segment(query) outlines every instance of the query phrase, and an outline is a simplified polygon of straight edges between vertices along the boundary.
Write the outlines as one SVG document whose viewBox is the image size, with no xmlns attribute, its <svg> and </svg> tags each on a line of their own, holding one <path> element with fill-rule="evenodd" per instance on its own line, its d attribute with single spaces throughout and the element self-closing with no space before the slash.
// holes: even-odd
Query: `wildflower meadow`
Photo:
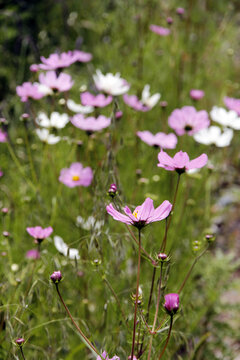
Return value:
<svg viewBox="0 0 240 360">
<path fill-rule="evenodd" d="M 240 151 L 240 131 L 239 40 L 240 3 L 235 0 L 198 0 L 166 1 L 148 0 L 34 1 L 5 1 L 1 6 L 0 131 L 0 261 L 0 359 L 47 360 L 240 360 L 239 314 L 240 304 L 240 215 Z"/>
</svg>

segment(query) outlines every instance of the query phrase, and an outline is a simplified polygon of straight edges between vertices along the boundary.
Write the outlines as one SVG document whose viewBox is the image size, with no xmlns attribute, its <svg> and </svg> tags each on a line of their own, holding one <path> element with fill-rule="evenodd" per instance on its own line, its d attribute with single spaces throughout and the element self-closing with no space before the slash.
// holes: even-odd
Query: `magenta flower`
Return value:
<svg viewBox="0 0 240 360">
<path fill-rule="evenodd" d="M 35 227 L 29 227 L 26 229 L 30 236 L 31 236 L 40 243 L 41 242 L 46 238 L 50 236 L 53 231 L 53 228 L 50 226 L 46 228 L 42 228 L 41 226 L 37 226 Z"/>
<path fill-rule="evenodd" d="M 229 110 L 233 110 L 233 111 L 237 112 L 238 115 L 240 115 L 240 99 L 232 98 L 228 97 L 224 97 L 224 102 L 226 106 Z"/>
<path fill-rule="evenodd" d="M 161 36 L 168 36 L 171 32 L 171 30 L 170 29 L 155 25 L 150 25 L 150 30 L 155 33 Z"/>
<path fill-rule="evenodd" d="M 36 100 L 41 99 L 44 95 L 43 93 L 39 91 L 39 87 L 35 84 L 33 84 L 30 82 L 24 82 L 21 86 L 17 86 L 16 89 L 17 95 L 22 98 L 21 99 L 22 102 L 25 102 L 29 99 L 27 98 L 32 98 Z"/>
<path fill-rule="evenodd" d="M 27 250 L 26 256 L 25 254 L 26 258 L 33 259 L 35 260 L 40 258 L 40 252 L 36 249 L 32 249 L 28 251 Z"/>
<path fill-rule="evenodd" d="M 201 168 L 207 164 L 208 158 L 206 154 L 203 154 L 196 158 L 190 161 L 188 154 L 185 152 L 180 151 L 175 154 L 173 158 L 166 153 L 162 149 L 158 155 L 159 164 L 158 162 L 157 166 L 165 169 L 171 171 L 176 171 L 180 174 L 184 173 L 186 170 L 195 169 Z"/>
<path fill-rule="evenodd" d="M 179 15 L 184 15 L 185 11 L 185 9 L 181 7 L 179 7 L 176 9 L 176 13 Z"/>
<path fill-rule="evenodd" d="M 138 137 L 147 144 L 151 146 L 157 147 L 170 149 L 174 149 L 175 148 L 177 143 L 177 139 L 176 135 L 172 133 L 168 134 L 166 134 L 162 132 L 160 132 L 156 134 L 155 135 L 148 131 L 138 131 L 137 134 Z"/>
<path fill-rule="evenodd" d="M 2 177 L 4 173 L 0 170 L 0 177 Z"/>
<path fill-rule="evenodd" d="M 108 105 L 112 102 L 112 96 L 106 96 L 102 94 L 94 95 L 88 92 L 83 92 L 85 93 L 81 93 L 80 98 L 81 96 L 81 101 L 84 106 L 85 106 L 104 107 Z"/>
<path fill-rule="evenodd" d="M 114 357 L 110 359 L 108 356 L 107 352 L 105 350 L 101 355 L 103 359 L 108 360 L 120 360 L 120 358 L 119 357 L 115 355 Z M 97 360 L 101 360 L 101 357 L 99 356 L 98 355 Z"/>
<path fill-rule="evenodd" d="M 53 282 L 54 284 L 58 284 L 62 279 L 62 275 L 60 271 L 54 271 L 50 277 L 50 278 Z"/>
<path fill-rule="evenodd" d="M 92 58 L 92 54 L 77 50 L 73 50 L 75 51 L 71 51 L 60 53 L 62 54 L 57 54 L 55 53 L 50 55 L 48 59 L 42 56 L 41 57 L 42 64 L 38 65 L 39 69 L 44 70 L 53 70 L 65 68 L 69 66 L 77 61 L 83 62 L 87 62 L 91 60 Z"/>
<path fill-rule="evenodd" d="M 189 93 L 191 98 L 194 100 L 196 100 L 196 101 L 201 99 L 205 96 L 205 92 L 202 90 L 197 89 L 193 89 L 189 91 L 191 92 Z"/>
<path fill-rule="evenodd" d="M 0 143 L 3 143 L 7 142 L 7 133 L 3 131 L 0 129 Z"/>
<path fill-rule="evenodd" d="M 78 186 L 82 186 L 86 187 L 90 185 L 92 181 L 93 177 L 93 173 L 91 168 L 89 167 L 83 168 L 82 164 L 78 162 L 76 162 L 71 164 L 70 168 L 65 168 L 61 170 L 59 178 L 59 181 L 63 183 L 67 186 L 71 188 Z"/>
<path fill-rule="evenodd" d="M 209 126 L 210 125 L 210 121 L 208 117 L 208 113 L 204 110 L 198 111 L 192 106 L 184 106 L 183 108 L 179 109 L 175 109 L 171 114 L 168 120 L 168 123 L 171 128 L 175 130 L 176 134 L 180 136 L 185 134 L 186 132 L 189 136 L 194 134 L 200 130 Z"/>
<path fill-rule="evenodd" d="M 41 73 L 39 76 L 39 81 L 41 84 L 46 86 L 51 89 L 61 92 L 68 91 L 72 87 L 74 83 L 70 75 L 64 73 L 60 73 L 60 74 L 58 77 L 55 71 L 49 71 L 45 74 Z"/>
<path fill-rule="evenodd" d="M 142 103 L 138 98 L 136 95 L 132 95 L 124 94 L 123 97 L 124 102 L 129 106 L 134 109 L 134 110 L 139 111 L 145 112 L 150 110 L 150 108 Z"/>
<path fill-rule="evenodd" d="M 23 338 L 17 338 L 15 341 L 15 342 L 19 347 L 23 346 L 24 342 L 25 344 L 25 339 Z"/>
<path fill-rule="evenodd" d="M 165 300 L 164 307 L 168 314 L 172 316 L 178 311 L 179 307 L 179 295 L 176 293 L 169 293 L 171 294 L 167 294 L 164 296 Z"/>
<path fill-rule="evenodd" d="M 85 118 L 84 115 L 80 114 L 76 114 L 71 118 L 71 122 L 75 127 L 79 128 L 88 132 L 100 131 L 105 128 L 109 126 L 111 123 L 111 119 L 106 117 L 102 115 L 98 116 L 97 118 L 93 117 L 89 117 Z"/>
<path fill-rule="evenodd" d="M 166 200 L 159 206 L 155 210 L 153 205 L 153 201 L 151 198 L 147 198 L 144 203 L 136 208 L 132 214 L 131 210 L 126 206 L 124 209 L 125 215 L 121 213 L 114 208 L 112 204 L 109 204 L 106 208 L 107 212 L 116 220 L 127 224 L 132 225 L 140 229 L 145 226 L 153 222 L 159 221 L 165 219 L 169 215 L 172 208 L 172 204 Z"/>
</svg>

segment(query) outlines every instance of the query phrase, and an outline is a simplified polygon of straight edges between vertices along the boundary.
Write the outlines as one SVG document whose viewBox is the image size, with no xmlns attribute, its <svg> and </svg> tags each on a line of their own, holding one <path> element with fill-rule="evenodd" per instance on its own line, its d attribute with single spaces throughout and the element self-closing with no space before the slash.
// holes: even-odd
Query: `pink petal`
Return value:
<svg viewBox="0 0 240 360">
<path fill-rule="evenodd" d="M 148 222 L 152 222 L 159 221 L 166 218 L 170 213 L 172 208 L 172 204 L 169 201 L 165 200 L 162 204 L 155 209 L 154 213 L 148 220 Z"/>
<path fill-rule="evenodd" d="M 130 225 L 131 223 L 132 225 L 132 222 L 129 217 L 121 213 L 114 208 L 112 204 L 109 204 L 106 208 L 107 212 L 116 220 Z"/>
<path fill-rule="evenodd" d="M 201 155 L 195 159 L 189 162 L 189 164 L 187 166 L 187 170 L 192 169 L 201 168 L 206 165 L 208 160 L 208 156 L 205 154 L 203 154 Z"/>
</svg>

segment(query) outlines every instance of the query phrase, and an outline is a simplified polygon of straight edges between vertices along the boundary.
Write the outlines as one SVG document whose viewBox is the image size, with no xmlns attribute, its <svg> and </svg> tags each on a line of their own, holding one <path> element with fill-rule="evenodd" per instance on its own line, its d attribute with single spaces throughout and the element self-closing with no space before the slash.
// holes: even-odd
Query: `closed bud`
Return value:
<svg viewBox="0 0 240 360">
<path fill-rule="evenodd" d="M 15 342 L 19 347 L 23 346 L 24 342 L 25 344 L 25 339 L 21 338 L 17 338 L 15 341 Z"/>
<path fill-rule="evenodd" d="M 52 275 L 50 277 L 54 284 L 58 284 L 62 279 L 62 275 L 60 271 L 54 271 Z"/>
<path fill-rule="evenodd" d="M 176 293 L 171 293 L 164 296 L 165 300 L 164 307 L 167 313 L 172 316 L 178 311 L 179 307 L 179 295 Z"/>
</svg>

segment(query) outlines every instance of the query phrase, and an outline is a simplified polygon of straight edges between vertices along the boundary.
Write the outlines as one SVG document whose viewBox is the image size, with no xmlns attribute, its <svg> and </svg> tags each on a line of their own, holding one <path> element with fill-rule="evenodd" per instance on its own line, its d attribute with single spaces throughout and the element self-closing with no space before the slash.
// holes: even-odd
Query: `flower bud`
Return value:
<svg viewBox="0 0 240 360">
<path fill-rule="evenodd" d="M 157 255 L 158 259 L 163 261 L 167 259 L 168 255 L 167 257 L 167 254 L 163 253 L 160 253 Z"/>
<path fill-rule="evenodd" d="M 176 9 L 176 13 L 181 16 L 184 15 L 185 11 L 185 9 L 181 7 L 179 7 Z"/>
<path fill-rule="evenodd" d="M 60 271 L 54 271 L 52 275 L 50 277 L 54 284 L 58 284 L 62 279 L 62 275 Z"/>
<path fill-rule="evenodd" d="M 162 108 L 166 108 L 168 105 L 167 101 L 162 101 L 161 100 L 160 105 Z"/>
<path fill-rule="evenodd" d="M 176 293 L 171 293 L 164 296 L 165 300 L 164 307 L 167 313 L 172 316 L 178 311 L 179 307 L 179 295 Z"/>
<path fill-rule="evenodd" d="M 167 17 L 167 19 L 166 20 L 169 25 L 171 25 L 173 22 L 173 18 L 171 17 Z"/>
<path fill-rule="evenodd" d="M 9 211 L 9 209 L 5 207 L 1 209 L 1 211 L 4 215 L 8 213 Z"/>
<path fill-rule="evenodd" d="M 119 110 L 117 112 L 116 110 L 115 117 L 118 121 L 123 115 L 123 112 Z"/>
<path fill-rule="evenodd" d="M 39 70 L 39 66 L 36 64 L 32 64 L 30 67 L 30 71 L 33 72 L 37 72 Z"/>
<path fill-rule="evenodd" d="M 10 235 L 10 233 L 6 231 L 2 231 L 4 232 L 2 233 L 4 237 L 9 237 Z"/>
<path fill-rule="evenodd" d="M 212 234 L 207 234 L 206 233 L 205 238 L 209 243 L 214 241 L 215 240 L 215 236 Z"/>
<path fill-rule="evenodd" d="M 117 187 L 115 183 L 114 183 L 112 184 L 111 184 L 109 189 L 108 191 L 109 197 L 110 195 L 113 199 L 116 195 L 117 193 Z"/>
<path fill-rule="evenodd" d="M 15 342 L 19 347 L 23 346 L 24 342 L 25 344 L 25 339 L 21 338 L 17 338 L 15 341 Z"/>
</svg>

